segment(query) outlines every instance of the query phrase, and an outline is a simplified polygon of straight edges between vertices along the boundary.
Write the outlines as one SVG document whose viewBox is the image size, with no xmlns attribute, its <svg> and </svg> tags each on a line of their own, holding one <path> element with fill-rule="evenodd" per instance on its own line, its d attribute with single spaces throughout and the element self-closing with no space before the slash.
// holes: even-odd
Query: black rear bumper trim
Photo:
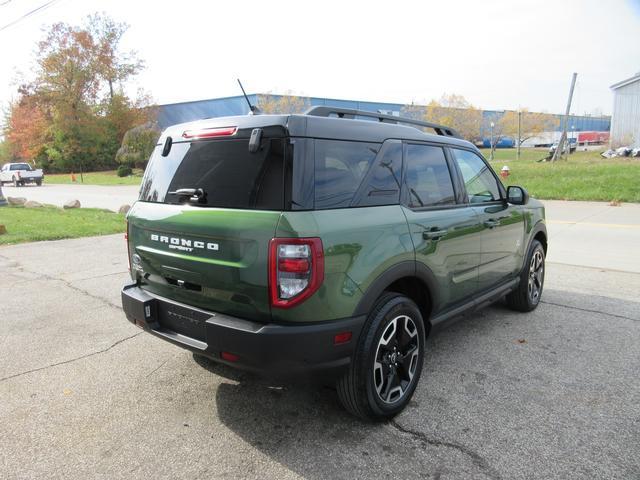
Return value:
<svg viewBox="0 0 640 480">
<path fill-rule="evenodd" d="M 312 373 L 338 375 L 350 364 L 351 358 L 366 316 L 361 316 L 314 324 L 293 325 L 265 324 L 196 308 L 155 295 L 142 289 L 136 284 L 129 284 L 122 289 L 122 304 L 127 318 L 133 323 L 160 338 L 214 360 L 238 368 L 262 374 L 282 377 L 295 376 Z M 334 335 L 347 331 L 352 332 L 352 340 L 346 344 L 334 345 Z M 222 351 L 238 356 L 237 362 L 226 361 L 221 356 Z"/>
</svg>

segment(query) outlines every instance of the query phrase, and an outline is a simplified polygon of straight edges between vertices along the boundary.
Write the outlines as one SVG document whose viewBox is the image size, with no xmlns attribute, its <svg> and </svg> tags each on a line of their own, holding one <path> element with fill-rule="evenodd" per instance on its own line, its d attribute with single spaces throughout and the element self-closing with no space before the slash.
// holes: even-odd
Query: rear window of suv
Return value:
<svg viewBox="0 0 640 480">
<path fill-rule="evenodd" d="M 249 153 L 248 139 L 218 140 L 210 140 L 174 143 L 167 158 L 161 155 L 162 146 L 156 146 L 151 158 L 143 179 L 139 199 L 148 202 L 175 204 L 182 203 L 184 199 L 172 193 L 179 189 L 188 188 L 200 188 L 204 190 L 207 199 L 198 206 L 245 209 L 282 210 L 284 205 L 284 162 L 285 140 L 281 138 L 263 139 L 261 149 L 255 153 Z"/>
</svg>

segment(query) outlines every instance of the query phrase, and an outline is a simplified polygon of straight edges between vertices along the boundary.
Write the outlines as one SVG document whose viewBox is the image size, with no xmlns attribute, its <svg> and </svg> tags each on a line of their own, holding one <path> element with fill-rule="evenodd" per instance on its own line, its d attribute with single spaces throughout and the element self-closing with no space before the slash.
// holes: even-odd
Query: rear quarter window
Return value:
<svg viewBox="0 0 640 480">
<path fill-rule="evenodd" d="M 323 209 L 342 208 L 350 206 L 363 179 L 368 172 L 380 148 L 380 144 L 374 143 L 327 140 L 315 140 L 315 209 Z"/>
</svg>

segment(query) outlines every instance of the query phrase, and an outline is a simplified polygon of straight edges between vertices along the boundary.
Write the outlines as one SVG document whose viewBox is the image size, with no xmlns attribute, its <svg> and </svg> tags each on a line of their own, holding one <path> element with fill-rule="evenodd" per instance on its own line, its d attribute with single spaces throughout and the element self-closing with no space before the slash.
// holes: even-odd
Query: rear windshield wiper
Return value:
<svg viewBox="0 0 640 480">
<path fill-rule="evenodd" d="M 179 201 L 187 200 L 191 202 L 198 203 L 206 203 L 206 192 L 201 188 L 180 188 L 180 189 L 173 191 L 168 192 L 168 195 L 174 195 L 178 196 Z"/>
</svg>

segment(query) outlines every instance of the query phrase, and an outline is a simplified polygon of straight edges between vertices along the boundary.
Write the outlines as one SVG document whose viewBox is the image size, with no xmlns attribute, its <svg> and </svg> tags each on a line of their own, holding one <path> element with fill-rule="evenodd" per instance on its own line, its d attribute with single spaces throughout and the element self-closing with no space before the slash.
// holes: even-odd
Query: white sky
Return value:
<svg viewBox="0 0 640 480">
<path fill-rule="evenodd" d="M 240 94 L 234 79 L 240 77 L 249 93 L 266 92 L 283 93 L 288 90 L 311 96 L 404 103 L 428 101 L 446 92 L 462 94 L 476 106 L 489 109 L 528 107 L 535 111 L 564 112 L 572 71 L 579 72 L 572 113 L 611 113 L 612 95 L 609 86 L 640 71 L 640 0 L 496 1 L 460 0 L 436 1 L 301 1 L 208 1 L 63 0 L 0 33 L 0 105 L 4 106 L 15 94 L 16 72 L 30 72 L 35 45 L 42 35 L 41 27 L 59 21 L 78 23 L 89 13 L 100 11 L 131 26 L 124 39 L 124 48 L 137 50 L 147 67 L 136 83 L 148 91 L 159 104 Z M 0 27 L 46 2 L 46 0 L 11 0 L 0 8 Z"/>
</svg>

